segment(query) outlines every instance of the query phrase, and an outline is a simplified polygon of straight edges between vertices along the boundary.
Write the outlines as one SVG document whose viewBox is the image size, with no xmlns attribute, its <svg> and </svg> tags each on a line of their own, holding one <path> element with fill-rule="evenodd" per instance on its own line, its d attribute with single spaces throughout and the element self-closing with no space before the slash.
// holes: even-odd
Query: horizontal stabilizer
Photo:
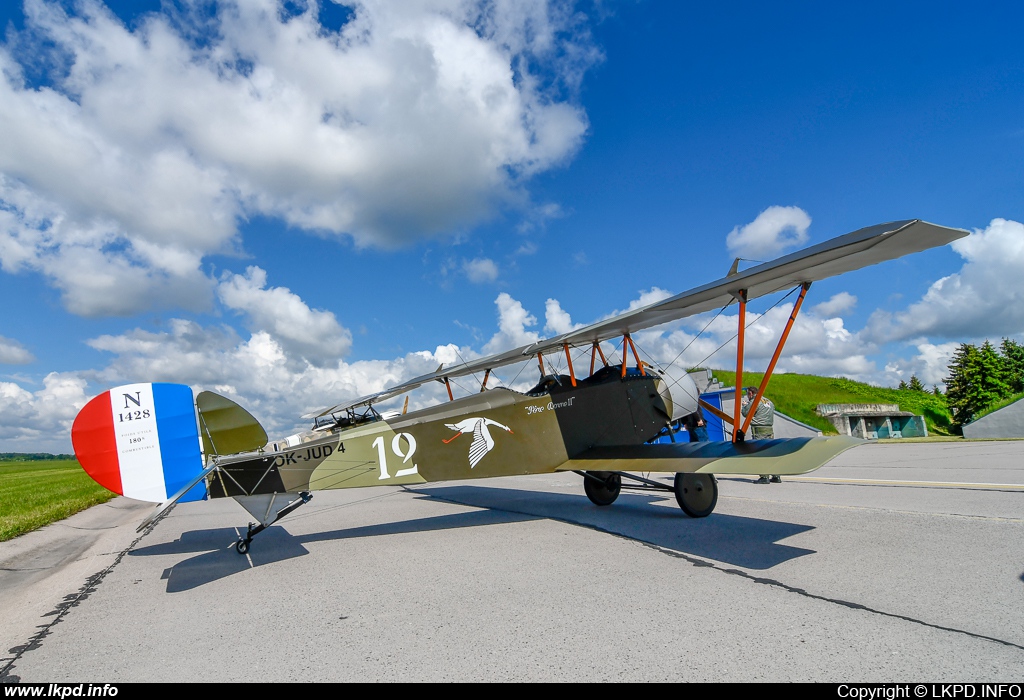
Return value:
<svg viewBox="0 0 1024 700">
<path fill-rule="evenodd" d="M 207 455 L 227 455 L 258 450 L 266 446 L 268 439 L 266 431 L 252 415 L 234 401 L 213 392 L 203 391 L 196 396 L 196 405 L 202 427 L 202 436 L 204 451 Z"/>
<path fill-rule="evenodd" d="M 829 436 L 747 441 L 740 443 L 714 441 L 686 443 L 593 447 L 559 467 L 558 471 L 581 470 L 591 471 L 670 472 L 759 475 L 794 475 L 806 473 L 817 469 L 839 454 L 865 441 L 845 436 Z"/>
</svg>

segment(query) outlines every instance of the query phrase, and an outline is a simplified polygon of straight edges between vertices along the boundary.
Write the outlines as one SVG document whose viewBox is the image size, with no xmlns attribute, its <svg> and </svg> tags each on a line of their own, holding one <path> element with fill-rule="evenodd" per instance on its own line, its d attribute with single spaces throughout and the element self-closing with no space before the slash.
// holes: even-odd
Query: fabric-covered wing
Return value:
<svg viewBox="0 0 1024 700">
<path fill-rule="evenodd" d="M 585 344 L 635 332 L 725 306 L 736 301 L 741 290 L 746 290 L 749 299 L 791 288 L 803 283 L 817 281 L 913 253 L 940 246 L 967 235 L 967 231 L 939 226 L 918 220 L 906 220 L 868 227 L 833 239 L 641 308 L 526 347 L 525 355 L 549 351 L 569 342 L 570 346 Z"/>
<path fill-rule="evenodd" d="M 590 325 L 562 335 L 469 362 L 446 367 L 375 394 L 351 401 L 321 412 L 319 416 L 387 399 L 414 389 L 430 381 L 479 373 L 524 361 L 528 356 L 557 349 L 567 342 L 571 346 L 583 345 L 635 332 L 725 306 L 736 301 L 739 290 L 745 290 L 750 299 L 826 278 L 949 243 L 968 234 L 966 230 L 949 228 L 913 219 L 868 227 L 830 240 L 638 309 Z"/>
<path fill-rule="evenodd" d="M 558 468 L 559 471 L 580 470 L 642 472 L 675 472 L 754 475 L 796 475 L 813 471 L 844 451 L 865 442 L 859 439 L 845 436 L 832 436 L 749 441 L 740 443 L 724 442 L 711 442 L 595 447 L 570 460 Z"/>
</svg>

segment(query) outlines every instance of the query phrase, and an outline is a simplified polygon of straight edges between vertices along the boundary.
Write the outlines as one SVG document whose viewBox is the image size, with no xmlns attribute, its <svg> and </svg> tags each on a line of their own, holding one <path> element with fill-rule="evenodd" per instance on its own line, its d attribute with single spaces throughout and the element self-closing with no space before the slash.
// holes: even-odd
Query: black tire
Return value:
<svg viewBox="0 0 1024 700">
<path fill-rule="evenodd" d="M 621 490 L 621 478 L 619 474 L 608 472 L 593 471 L 586 473 L 597 478 L 584 477 L 584 490 L 589 499 L 597 506 L 609 506 L 617 499 Z"/>
<path fill-rule="evenodd" d="M 237 542 L 235 547 L 238 553 L 244 555 L 249 551 L 249 542 L 240 538 Z"/>
<path fill-rule="evenodd" d="M 712 513 L 717 503 L 718 493 L 717 481 L 713 475 L 708 474 L 676 473 L 674 484 L 674 490 L 677 502 L 682 510 L 689 516 L 696 518 L 706 517 Z"/>
</svg>

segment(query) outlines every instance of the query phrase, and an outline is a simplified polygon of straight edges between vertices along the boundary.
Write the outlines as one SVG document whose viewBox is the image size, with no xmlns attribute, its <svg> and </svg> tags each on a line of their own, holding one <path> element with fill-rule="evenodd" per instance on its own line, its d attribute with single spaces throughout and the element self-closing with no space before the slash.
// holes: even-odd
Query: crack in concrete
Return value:
<svg viewBox="0 0 1024 700">
<path fill-rule="evenodd" d="M 936 624 L 908 616 L 876 609 L 862 604 L 812 593 L 804 589 L 773 579 L 756 576 L 740 569 L 722 567 L 713 562 L 690 555 L 595 525 L 547 515 L 538 516 L 534 514 L 516 510 L 491 506 L 483 506 L 487 509 L 545 518 L 555 521 L 586 528 L 639 544 L 665 555 L 684 560 L 695 567 L 712 569 L 719 572 L 740 577 L 762 585 L 771 585 L 807 598 L 821 601 L 890 618 L 902 620 L 938 630 L 966 635 L 978 639 L 996 643 L 1024 651 L 1024 646 L 1005 640 L 961 629 Z M 410 493 L 429 496 L 440 501 L 471 507 L 481 508 L 481 506 L 431 494 L 425 494 L 409 488 L 401 487 Z"/>
<path fill-rule="evenodd" d="M 897 619 L 948 632 L 953 632 L 1023 650 L 1024 646 L 1005 640 L 961 629 L 936 624 L 908 616 L 876 609 L 862 604 L 812 593 L 804 589 L 784 583 L 775 579 L 756 576 L 740 569 L 720 567 L 714 563 L 654 544 L 640 540 L 618 535 L 637 542 L 644 546 L 671 557 L 682 559 L 695 566 L 712 568 L 726 574 L 738 576 L 759 584 L 775 586 L 787 591 L 804 597 L 882 616 Z"/>
<path fill-rule="evenodd" d="M 17 683 L 21 680 L 19 676 L 11 674 L 11 670 L 26 652 L 39 648 L 54 626 L 59 623 L 72 608 L 76 607 L 96 591 L 101 582 L 142 539 L 152 531 L 156 524 L 172 510 L 173 506 L 158 518 L 147 526 L 145 530 L 124 549 L 118 553 L 114 561 L 104 569 L 88 577 L 78 591 L 64 597 L 64 602 L 58 605 L 51 611 L 42 616 L 54 618 L 44 625 L 39 626 L 39 631 L 24 644 L 13 647 L 7 651 L 14 656 L 7 658 L 0 658 L 0 664 L 4 664 L 0 670 L 0 683 Z"/>
</svg>

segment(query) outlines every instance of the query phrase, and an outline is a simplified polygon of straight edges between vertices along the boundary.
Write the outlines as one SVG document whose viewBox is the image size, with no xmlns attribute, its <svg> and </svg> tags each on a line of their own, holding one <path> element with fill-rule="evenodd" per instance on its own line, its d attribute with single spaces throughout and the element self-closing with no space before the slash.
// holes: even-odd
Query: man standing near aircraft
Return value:
<svg viewBox="0 0 1024 700">
<path fill-rule="evenodd" d="M 775 408 L 773 404 L 766 396 L 762 396 L 754 412 L 750 427 L 751 433 L 750 437 L 755 440 L 774 439 L 774 432 L 773 428 Z M 755 388 L 748 386 L 741 410 L 742 415 L 746 417 L 750 411 L 757 392 Z M 778 475 L 761 475 L 756 483 L 780 483 L 782 478 Z"/>
</svg>

